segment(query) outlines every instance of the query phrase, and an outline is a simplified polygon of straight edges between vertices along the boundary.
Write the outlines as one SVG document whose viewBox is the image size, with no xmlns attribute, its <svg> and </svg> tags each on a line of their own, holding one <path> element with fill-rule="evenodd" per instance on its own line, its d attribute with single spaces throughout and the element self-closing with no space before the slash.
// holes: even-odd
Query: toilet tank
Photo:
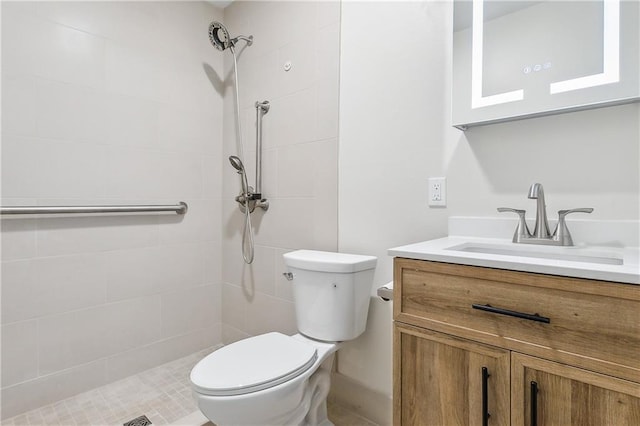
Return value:
<svg viewBox="0 0 640 426">
<path fill-rule="evenodd" d="M 326 341 L 344 341 L 353 339 L 362 334 L 366 326 L 371 290 L 377 258 L 372 256 L 305 250 L 298 250 L 283 255 L 285 264 L 291 274 L 298 330 L 302 334 L 314 339 Z"/>
</svg>

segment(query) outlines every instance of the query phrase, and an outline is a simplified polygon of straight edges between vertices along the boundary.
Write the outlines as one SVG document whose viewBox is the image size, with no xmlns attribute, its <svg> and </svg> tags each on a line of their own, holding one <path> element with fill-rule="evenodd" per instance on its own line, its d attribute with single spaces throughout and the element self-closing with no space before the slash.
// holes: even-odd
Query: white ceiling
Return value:
<svg viewBox="0 0 640 426">
<path fill-rule="evenodd" d="M 223 9 L 233 2 L 233 0 L 207 0 L 207 2 L 219 8 Z"/>
</svg>

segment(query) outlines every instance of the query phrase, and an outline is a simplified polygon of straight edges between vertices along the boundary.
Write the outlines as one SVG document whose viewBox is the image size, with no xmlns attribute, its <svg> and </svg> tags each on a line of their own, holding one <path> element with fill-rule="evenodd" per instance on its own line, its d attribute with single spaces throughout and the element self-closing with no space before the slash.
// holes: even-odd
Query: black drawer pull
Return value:
<svg viewBox="0 0 640 426">
<path fill-rule="evenodd" d="M 537 314 L 528 314 L 510 310 L 499 308 L 494 307 L 488 304 L 484 305 L 476 304 L 472 304 L 472 308 L 493 313 L 510 316 L 533 321 L 545 323 L 550 323 L 550 319 L 546 317 L 541 316 Z"/>
<path fill-rule="evenodd" d="M 537 426 L 537 403 L 538 385 L 536 381 L 531 381 L 530 384 L 531 393 L 530 398 L 531 396 L 530 405 L 530 426 Z"/>
<path fill-rule="evenodd" d="M 490 414 L 488 410 L 488 379 L 490 376 L 487 367 L 482 367 L 481 372 L 482 370 L 482 426 L 488 426 L 488 422 L 489 420 Z"/>
</svg>

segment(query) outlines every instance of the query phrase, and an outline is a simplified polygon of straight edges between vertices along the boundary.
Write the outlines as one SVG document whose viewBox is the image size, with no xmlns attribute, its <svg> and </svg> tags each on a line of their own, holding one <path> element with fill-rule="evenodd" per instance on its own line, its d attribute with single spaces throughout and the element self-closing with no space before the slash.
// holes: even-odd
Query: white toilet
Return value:
<svg viewBox="0 0 640 426">
<path fill-rule="evenodd" d="M 193 369 L 190 376 L 194 395 L 203 414 L 218 426 L 237 425 L 279 426 L 284 425 L 332 425 L 326 415 L 326 399 L 329 389 L 333 356 L 341 342 L 358 337 L 365 329 L 376 257 L 305 250 L 300 250 L 283 255 L 289 272 L 287 278 L 292 280 L 298 329 L 300 333 L 290 336 L 274 332 L 248 338 L 223 347 L 204 358 Z"/>
</svg>

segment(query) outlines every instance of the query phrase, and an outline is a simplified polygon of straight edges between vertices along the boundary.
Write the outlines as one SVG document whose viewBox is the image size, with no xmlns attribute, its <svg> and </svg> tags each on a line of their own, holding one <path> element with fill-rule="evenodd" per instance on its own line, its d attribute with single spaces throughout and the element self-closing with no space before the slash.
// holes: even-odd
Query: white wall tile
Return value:
<svg viewBox="0 0 640 426">
<path fill-rule="evenodd" d="M 179 244 L 159 247 L 156 266 L 159 270 L 158 277 L 154 280 L 153 287 L 156 292 L 161 292 L 199 286 L 205 284 L 204 279 L 204 253 L 202 243 L 190 243 L 188 244 Z"/>
<path fill-rule="evenodd" d="M 186 290 L 181 290 L 169 293 L 162 294 L 162 336 L 165 337 L 173 336 L 190 332 L 200 328 L 204 328 L 211 325 L 220 314 L 220 285 L 208 285 Z"/>
<path fill-rule="evenodd" d="M 222 11 L 205 2 L 4 2 L 2 18 L 3 109 L 2 180 L 3 205 L 170 204 L 184 200 L 191 206 L 186 216 L 154 215 L 84 216 L 2 220 L 3 274 L 11 279 L 5 284 L 3 318 L 16 328 L 20 318 L 39 318 L 41 333 L 36 354 L 40 357 L 39 374 L 57 375 L 84 362 L 111 357 L 109 378 L 121 377 L 147 365 L 131 359 L 151 346 L 158 351 L 152 359 L 169 360 L 182 350 L 214 345 L 222 341 L 220 300 L 221 262 L 222 123 L 224 86 L 223 55 L 211 47 L 205 33 L 210 20 L 223 18 Z M 30 408 L 59 396 L 49 381 L 37 377 L 11 390 L 2 411 Z M 191 303 L 189 315 L 198 320 L 166 314 L 167 326 L 162 335 L 161 300 L 177 290 Z M 211 296 L 204 305 L 192 294 L 205 283 Z M 70 389 L 88 383 L 71 373 L 65 376 Z M 18 405 L 11 395 L 25 397 Z M 103 363 L 100 381 L 105 380 Z"/>
<path fill-rule="evenodd" d="M 201 113 L 207 113 L 212 117 L 209 124 L 217 124 L 222 129 L 220 118 L 222 111 L 222 105 L 219 101 L 221 80 L 214 69 L 221 68 L 223 57 L 209 43 L 208 36 L 202 37 L 203 28 L 199 28 L 200 41 L 207 44 L 207 50 L 204 56 L 207 62 L 203 63 L 202 59 L 195 61 L 184 61 L 185 65 L 189 64 L 191 68 L 186 70 L 181 67 L 172 67 L 168 70 L 172 84 L 167 88 L 169 104 L 175 106 L 199 111 Z M 206 34 L 208 24 L 203 27 Z"/>
<path fill-rule="evenodd" d="M 336 23 L 340 24 L 341 10 L 341 2 L 336 0 L 332 0 L 328 1 L 320 1 L 316 2 L 317 8 L 315 12 L 316 24 L 316 28 L 320 29 L 325 27 Z"/>
<path fill-rule="evenodd" d="M 221 143 L 222 123 L 217 120 L 221 111 L 193 107 L 182 107 L 172 104 L 162 104 L 159 110 L 158 129 L 159 138 L 158 145 L 161 149 L 169 151 L 185 152 L 214 153 L 218 150 Z"/>
<path fill-rule="evenodd" d="M 339 91 L 337 79 L 331 78 L 324 78 L 317 81 L 316 86 L 316 102 L 315 109 L 317 114 L 315 138 L 321 140 L 331 138 L 337 138 L 338 134 L 338 127 L 339 121 L 337 111 L 339 111 Z"/>
<path fill-rule="evenodd" d="M 38 5 L 34 12 L 39 16 L 53 22 L 92 34 L 119 41 L 131 43 L 141 47 L 153 46 L 153 38 L 161 32 L 157 29 L 157 17 L 152 4 L 138 3 L 133 3 L 124 7 L 116 2 L 80 2 L 76 4 L 74 2 L 48 1 Z"/>
<path fill-rule="evenodd" d="M 294 301 L 293 294 L 293 288 L 292 281 L 286 279 L 283 273 L 288 272 L 288 268 L 285 266 L 283 255 L 292 250 L 286 249 L 278 249 L 274 251 L 275 261 L 275 274 L 274 279 L 276 287 L 276 292 L 275 296 L 281 299 L 293 302 Z"/>
<path fill-rule="evenodd" d="M 231 326 L 227 324 L 222 324 L 222 340 L 225 345 L 227 345 L 246 338 L 251 337 L 249 334 L 241 330 Z"/>
<path fill-rule="evenodd" d="M 175 197 L 183 199 L 200 197 L 202 193 L 202 183 L 201 162 L 198 154 L 174 153 L 162 152 L 147 150 L 133 150 L 121 148 L 109 148 L 103 160 L 109 172 L 105 192 L 107 197 L 116 198 L 137 198 L 141 199 Z"/>
<path fill-rule="evenodd" d="M 2 278 L 2 322 L 5 323 L 54 314 L 101 304 L 105 302 L 106 284 L 104 262 L 100 255 L 81 255 L 40 258 L 3 263 Z"/>
<path fill-rule="evenodd" d="M 73 198 L 99 196 L 104 193 L 103 183 L 104 171 L 102 160 L 104 156 L 104 147 L 45 139 L 8 135 L 4 134 L 2 140 L 2 192 L 4 197 L 22 197 Z"/>
<path fill-rule="evenodd" d="M 221 338 L 220 323 L 208 328 L 201 329 L 182 335 L 157 342 L 112 356 L 107 359 L 107 381 L 115 381 L 185 356 L 206 348 L 213 347 L 223 340 Z"/>
<path fill-rule="evenodd" d="M 106 362 L 102 360 L 95 362 L 89 363 L 54 374 L 8 387 L 2 390 L 2 414 L 4 418 L 9 418 L 35 407 L 40 407 L 48 404 L 106 384 Z"/>
<path fill-rule="evenodd" d="M 154 216 L 82 216 L 84 217 L 38 219 L 37 250 L 39 256 L 51 256 L 76 253 L 108 251 L 112 250 L 151 246 L 158 243 L 158 218 Z"/>
<path fill-rule="evenodd" d="M 239 245 L 233 248 L 234 252 L 228 256 L 224 266 L 225 276 L 224 281 L 242 287 L 244 292 L 250 297 L 257 292 L 263 293 L 271 295 L 275 295 L 275 287 L 273 278 L 275 265 L 274 258 L 274 249 L 269 247 L 258 245 L 254 246 L 254 259 L 253 263 L 249 265 L 244 262 Z"/>
<path fill-rule="evenodd" d="M 223 184 L 222 179 L 222 166 L 224 166 L 226 162 L 226 158 L 223 158 L 219 155 L 203 155 L 201 158 L 202 163 L 201 167 L 202 171 L 202 194 L 203 198 L 219 198 L 222 193 Z"/>
<path fill-rule="evenodd" d="M 37 221 L 28 219 L 17 219 L 4 219 L 0 221 L 1 237 L 2 260 L 5 261 L 28 258 L 36 256 L 36 229 Z M 34 202 L 19 203 L 19 204 L 30 205 L 36 204 Z M 10 205 L 7 201 L 3 200 L 2 205 Z"/>
<path fill-rule="evenodd" d="M 195 241 L 207 241 L 220 240 L 221 231 L 219 225 L 221 218 L 221 211 L 220 200 L 194 199 L 183 199 L 189 206 L 188 213 L 181 217 L 169 217 L 163 216 L 160 220 L 159 237 L 161 243 L 168 244 Z"/>
<path fill-rule="evenodd" d="M 105 329 L 103 337 L 107 342 L 108 354 L 113 354 L 156 341 L 160 339 L 161 298 L 157 296 L 151 296 L 104 305 L 105 319 Z"/>
<path fill-rule="evenodd" d="M 116 250 L 104 253 L 107 286 L 106 293 L 106 298 L 108 302 L 134 298 L 153 294 L 155 284 L 161 275 L 158 262 L 160 257 L 159 254 L 159 247 L 145 247 L 126 250 Z"/>
<path fill-rule="evenodd" d="M 104 86 L 105 78 L 105 42 L 102 38 L 26 14 L 13 14 L 9 16 L 3 15 L 2 35 L 3 43 L 3 71 L 12 74 L 26 74 L 35 75 L 49 79 L 99 88 Z M 10 44 L 3 40 L 11 40 Z"/>
<path fill-rule="evenodd" d="M 337 154 L 339 27 L 340 3 L 307 2 L 234 2 L 225 9 L 225 24 L 236 31 L 249 31 L 255 36 L 254 45 L 244 50 L 238 61 L 241 92 L 241 121 L 245 144 L 245 165 L 251 182 L 255 174 L 254 159 L 255 129 L 255 101 L 267 99 L 271 104 L 271 110 L 263 118 L 263 194 L 269 199 L 270 207 L 267 212 L 255 211 L 251 217 L 255 232 L 256 256 L 253 265 L 244 265 L 240 249 L 244 219 L 233 199 L 240 188 L 236 174 L 223 168 L 223 281 L 223 340 L 229 342 L 256 333 L 277 329 L 295 333 L 291 287 L 280 275 L 284 267 L 281 254 L 295 248 L 337 250 Z M 234 155 L 238 152 L 234 111 L 235 105 L 233 86 L 229 86 L 225 95 L 224 116 L 224 155 Z M 232 59 L 226 56 L 225 69 L 232 70 Z M 282 68 L 286 61 L 291 61 L 292 68 L 287 72 Z M 264 318 L 267 311 L 272 317 Z"/>
<path fill-rule="evenodd" d="M 288 72 L 280 73 L 280 78 L 278 81 L 280 93 L 284 95 L 291 94 L 310 87 L 316 78 L 316 56 L 311 52 L 315 52 L 315 37 L 308 37 L 303 40 L 296 39 L 279 50 L 278 55 L 280 63 L 291 62 L 291 68 Z"/>
<path fill-rule="evenodd" d="M 280 299 L 260 293 L 257 293 L 251 309 L 247 316 L 247 330 L 252 335 L 262 334 L 271 331 L 278 331 L 290 335 L 297 332 L 295 316 L 295 308 L 292 302 Z"/>
<path fill-rule="evenodd" d="M 158 340 L 160 336 L 160 298 L 156 296 L 130 300 L 44 318 L 39 321 L 39 374 L 44 375 L 79 365 Z"/>
<path fill-rule="evenodd" d="M 262 216 L 259 232 L 256 232 L 255 238 L 256 244 L 273 246 L 278 247 L 305 248 L 314 247 L 314 235 L 310 228 L 315 222 L 316 213 L 314 207 L 313 198 L 279 198 L 271 200 L 269 211 Z"/>
<path fill-rule="evenodd" d="M 281 61 L 276 50 L 273 50 L 259 56 L 255 54 L 239 61 L 238 69 L 241 89 L 240 94 L 242 108 L 250 108 L 255 116 L 255 110 L 254 105 L 256 100 L 273 100 L 282 95 L 282 91 L 278 83 L 282 77 L 281 75 L 286 72 L 284 68 L 285 63 Z M 260 69 L 260 73 L 255 71 Z"/>
<path fill-rule="evenodd" d="M 263 2 L 254 2 L 247 7 L 244 12 L 247 14 L 244 18 L 245 22 L 241 20 L 230 20 L 225 11 L 225 22 L 232 28 L 254 34 L 254 43 L 251 47 L 251 54 L 260 55 L 281 47 L 288 43 L 290 38 L 290 27 L 287 23 L 288 18 L 287 14 L 288 8 L 286 3 L 274 1 L 267 1 Z"/>
<path fill-rule="evenodd" d="M 42 138 L 59 139 L 76 142 L 87 142 L 99 144 L 106 142 L 107 138 L 107 132 L 110 122 L 108 121 L 109 101 L 103 91 L 70 83 L 62 83 L 39 79 L 36 83 L 36 123 L 37 135 Z"/>
<path fill-rule="evenodd" d="M 277 150 L 278 160 L 277 159 L 278 168 L 277 193 L 279 197 L 313 197 L 315 193 L 314 189 L 316 178 L 317 169 L 322 169 L 324 165 L 318 162 L 318 153 L 320 146 L 316 143 L 307 143 L 284 147 Z"/>
<path fill-rule="evenodd" d="M 24 321 L 1 326 L 2 346 L 2 352 L 1 356 L 2 364 L 2 388 L 32 379 L 36 378 L 38 374 L 38 362 L 37 341 L 38 333 L 36 320 Z"/>
<path fill-rule="evenodd" d="M 335 48 L 340 44 L 340 22 L 338 19 L 319 30 L 318 29 L 315 48 L 316 50 L 316 80 L 325 79 L 329 79 L 336 83 L 339 81 L 340 61 L 340 50 Z"/>
<path fill-rule="evenodd" d="M 239 285 L 233 285 L 225 282 L 222 286 L 222 298 L 224 302 L 221 309 L 222 313 L 222 319 L 224 324 L 235 328 L 239 330 L 247 330 L 247 299 L 243 291 Z"/>
<path fill-rule="evenodd" d="M 220 284 L 222 281 L 222 243 L 219 241 L 210 241 L 201 243 L 200 247 L 201 247 L 203 267 L 203 284 Z"/>
<path fill-rule="evenodd" d="M 273 101 L 269 114 L 265 118 L 265 123 L 269 123 L 264 130 L 266 136 L 273 140 L 272 145 L 277 146 L 281 146 L 311 141 L 315 138 L 316 116 L 315 112 L 316 104 L 315 98 L 316 92 L 311 88 L 307 88 L 289 96 L 277 99 Z"/>
<path fill-rule="evenodd" d="M 148 51 L 127 45 L 108 42 L 105 48 L 105 67 L 106 89 L 116 93 L 134 96 L 152 100 L 168 102 L 170 98 L 171 86 L 174 84 L 165 63 Z"/>
<path fill-rule="evenodd" d="M 2 11 L 3 15 L 10 16 L 12 17 L 16 14 L 22 14 L 33 15 L 36 9 L 32 2 L 10 1 L 6 1 L 2 3 Z"/>
<path fill-rule="evenodd" d="M 111 145 L 136 149 L 137 148 L 158 149 L 159 130 L 158 125 L 160 104 L 156 102 L 130 96 L 114 94 L 106 94 L 105 116 L 99 118 L 106 127 L 104 136 L 107 144 Z"/>
<path fill-rule="evenodd" d="M 33 136 L 36 134 L 36 83 L 34 78 L 23 76 L 9 76 L 11 75 L 2 74 L 2 131 L 6 133 L 10 133 Z"/>
</svg>

